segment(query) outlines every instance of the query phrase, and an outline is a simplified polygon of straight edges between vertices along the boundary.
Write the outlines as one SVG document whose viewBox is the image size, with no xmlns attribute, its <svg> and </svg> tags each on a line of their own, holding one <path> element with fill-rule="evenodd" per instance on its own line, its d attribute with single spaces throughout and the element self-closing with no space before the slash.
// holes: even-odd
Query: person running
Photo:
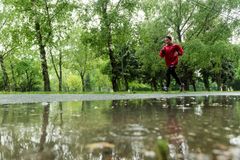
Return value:
<svg viewBox="0 0 240 160">
<path fill-rule="evenodd" d="M 173 44 L 171 36 L 166 36 L 164 40 L 165 44 L 165 45 L 160 51 L 160 57 L 165 58 L 166 64 L 168 68 L 167 70 L 166 77 L 166 86 L 163 87 L 163 90 L 167 92 L 170 85 L 171 75 L 174 77 L 177 83 L 180 87 L 180 91 L 183 91 L 184 89 L 184 84 L 182 83 L 181 82 L 177 75 L 175 70 L 178 63 L 178 57 L 183 55 L 183 50 L 181 46 L 176 44 Z"/>
</svg>

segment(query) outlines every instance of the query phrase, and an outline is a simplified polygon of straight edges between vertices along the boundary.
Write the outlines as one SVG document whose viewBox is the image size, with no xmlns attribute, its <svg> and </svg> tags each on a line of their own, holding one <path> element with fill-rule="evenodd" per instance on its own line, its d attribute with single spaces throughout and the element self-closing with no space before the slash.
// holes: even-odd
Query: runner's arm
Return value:
<svg viewBox="0 0 240 160">
<path fill-rule="evenodd" d="M 176 49 L 178 53 L 179 56 L 182 56 L 184 51 L 183 52 L 183 48 L 179 45 L 176 45 Z"/>
<path fill-rule="evenodd" d="M 160 50 L 159 56 L 163 58 L 164 57 L 166 53 L 164 49 L 164 48 Z"/>
</svg>

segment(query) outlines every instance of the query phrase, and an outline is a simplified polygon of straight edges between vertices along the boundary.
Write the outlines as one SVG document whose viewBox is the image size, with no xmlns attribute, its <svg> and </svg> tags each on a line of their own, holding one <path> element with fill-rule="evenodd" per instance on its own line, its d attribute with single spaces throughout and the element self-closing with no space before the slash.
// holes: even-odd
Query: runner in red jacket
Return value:
<svg viewBox="0 0 240 160">
<path fill-rule="evenodd" d="M 167 84 L 166 85 L 163 89 L 165 90 L 163 91 L 168 91 L 168 89 L 170 85 L 170 78 L 171 74 L 175 79 L 176 81 L 180 86 L 180 90 L 181 92 L 184 88 L 184 86 L 181 82 L 177 75 L 175 70 L 178 63 L 178 56 L 182 56 L 183 54 L 183 50 L 181 46 L 172 43 L 172 37 L 168 36 L 166 36 L 164 40 L 166 45 L 160 50 L 160 57 L 165 58 L 166 64 L 168 68 L 166 75 Z"/>
</svg>

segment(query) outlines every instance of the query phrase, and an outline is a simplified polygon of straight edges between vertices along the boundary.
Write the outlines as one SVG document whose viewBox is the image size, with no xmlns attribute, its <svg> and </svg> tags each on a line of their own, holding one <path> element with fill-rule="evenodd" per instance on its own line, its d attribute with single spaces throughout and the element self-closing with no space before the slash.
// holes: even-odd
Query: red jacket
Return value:
<svg viewBox="0 0 240 160">
<path fill-rule="evenodd" d="M 183 50 L 181 46 L 176 44 L 171 44 L 173 45 L 167 45 L 163 47 L 160 51 L 160 57 L 164 58 L 165 56 L 165 60 L 168 67 L 172 66 L 176 66 L 178 63 L 178 56 L 184 55 L 183 54 Z M 177 56 L 173 54 L 176 52 L 179 54 Z"/>
</svg>

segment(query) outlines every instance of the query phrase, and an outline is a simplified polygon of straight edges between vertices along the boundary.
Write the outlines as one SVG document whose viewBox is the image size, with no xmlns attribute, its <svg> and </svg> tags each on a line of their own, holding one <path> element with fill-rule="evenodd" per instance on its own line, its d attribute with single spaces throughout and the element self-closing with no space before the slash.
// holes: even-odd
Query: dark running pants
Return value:
<svg viewBox="0 0 240 160">
<path fill-rule="evenodd" d="M 166 78 L 167 82 L 166 87 L 169 87 L 170 86 L 171 76 L 172 75 L 175 79 L 177 84 L 181 85 L 181 82 L 177 75 L 175 69 L 177 68 L 174 66 L 172 67 L 168 67 L 167 74 L 166 72 L 166 76 L 167 80 Z"/>
</svg>

